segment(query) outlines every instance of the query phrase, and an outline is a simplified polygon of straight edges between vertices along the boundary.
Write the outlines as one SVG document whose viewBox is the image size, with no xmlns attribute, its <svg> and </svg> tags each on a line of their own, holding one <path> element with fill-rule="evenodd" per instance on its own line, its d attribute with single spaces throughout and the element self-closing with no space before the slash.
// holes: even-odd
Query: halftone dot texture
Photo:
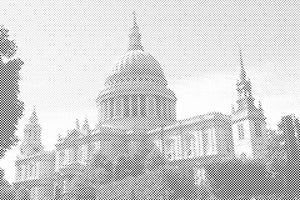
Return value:
<svg viewBox="0 0 300 200">
<path fill-rule="evenodd" d="M 167 80 L 163 71 L 163 66 L 149 53 L 143 45 L 137 18 L 134 12 L 133 19 L 133 25 L 130 30 L 128 51 L 117 62 L 113 67 L 112 73 L 107 77 L 104 88 L 96 99 L 99 121 L 96 127 L 91 128 L 87 119 L 81 124 L 77 119 L 74 129 L 69 131 L 66 137 L 59 137 L 54 151 L 43 151 L 40 143 L 41 129 L 37 123 L 35 110 L 25 130 L 25 135 L 21 151 L 22 156 L 16 161 L 16 187 L 20 189 L 24 196 L 28 195 L 33 199 L 153 199 L 181 198 L 192 199 L 212 196 L 213 192 L 211 186 L 217 186 L 220 190 L 229 189 L 225 193 L 239 195 L 239 188 L 246 190 L 246 182 L 242 178 L 249 177 L 251 183 L 258 181 L 251 178 L 254 173 L 256 178 L 261 178 L 265 175 L 250 170 L 262 168 L 247 168 L 247 160 L 256 159 L 264 160 L 266 155 L 266 149 L 268 137 L 263 109 L 261 104 L 255 106 L 250 79 L 246 76 L 246 70 L 242 58 L 242 52 L 240 52 L 240 64 L 241 72 L 236 87 L 238 96 L 236 106 L 233 106 L 231 115 L 226 115 L 219 112 L 212 112 L 182 120 L 176 120 L 176 97 L 173 91 L 168 88 Z M 219 185 L 208 180 L 207 175 L 221 177 L 224 182 L 219 181 Z M 240 183 L 236 181 L 230 182 L 233 177 L 242 179 Z M 240 159 L 230 165 L 230 160 Z M 244 174 L 238 170 L 245 169 Z M 233 187 L 227 189 L 228 184 Z M 233 196 L 224 196 L 229 199 Z"/>
</svg>

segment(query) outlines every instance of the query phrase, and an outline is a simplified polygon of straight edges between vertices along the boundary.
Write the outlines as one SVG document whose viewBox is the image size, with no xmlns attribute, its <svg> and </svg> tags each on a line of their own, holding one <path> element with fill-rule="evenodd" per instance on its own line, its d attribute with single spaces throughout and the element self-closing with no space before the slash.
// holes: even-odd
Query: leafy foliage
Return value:
<svg viewBox="0 0 300 200">
<path fill-rule="evenodd" d="M 18 200 L 30 200 L 30 196 L 28 191 L 24 188 L 21 188 L 16 191 L 16 195 L 15 199 Z"/>
<path fill-rule="evenodd" d="M 197 188 L 195 184 L 194 176 L 194 172 L 193 169 L 186 166 L 181 166 L 177 169 L 173 170 L 166 170 L 165 175 L 167 186 L 171 192 L 169 196 L 170 199 L 196 199 L 197 197 Z"/>
<path fill-rule="evenodd" d="M 5 63 L 2 61 L 4 57 L 6 58 L 10 58 L 14 55 L 16 51 L 16 47 L 15 42 L 8 39 L 8 30 L 2 27 L 0 29 L 0 97 L 1 95 L 0 104 L 0 158 L 3 156 L 6 150 L 11 148 L 11 146 L 16 145 L 18 140 L 15 134 L 17 124 L 19 119 L 22 115 L 23 109 L 23 102 L 18 100 L 19 88 L 18 82 L 20 79 L 19 72 L 23 63 L 20 59 L 16 59 L 10 60 Z"/>
<path fill-rule="evenodd" d="M 284 173 L 287 185 L 286 192 L 287 190 L 287 198 L 293 198 L 300 195 L 300 188 L 299 190 L 300 185 L 300 160 L 299 144 L 297 139 L 295 135 L 296 135 L 297 131 L 299 131 L 299 120 L 291 115 L 288 115 L 283 117 L 278 125 L 279 130 L 281 131 L 284 138 L 285 145 L 284 151 L 285 149 L 286 155 L 286 170 L 282 173 Z"/>
<path fill-rule="evenodd" d="M 155 170 L 157 169 L 165 166 L 167 162 L 165 157 L 163 156 L 161 152 L 160 153 L 157 149 L 153 149 L 147 156 L 145 160 L 145 168 L 149 169 L 150 170 Z"/>
<path fill-rule="evenodd" d="M 15 191 L 8 182 L 4 178 L 4 170 L 0 168 L 0 199 L 3 200 L 10 200 L 15 198 Z"/>
<path fill-rule="evenodd" d="M 217 198 L 226 199 L 230 199 L 244 197 L 254 197 L 260 195 L 266 195 L 270 190 L 269 185 L 270 181 L 270 177 L 265 167 L 265 165 L 258 162 L 253 161 L 231 160 L 232 161 L 220 162 L 206 165 L 206 171 L 210 184 L 212 192 Z"/>
<path fill-rule="evenodd" d="M 8 34 L 8 30 L 6 29 L 2 26 L 0 29 L 0 57 L 5 57 L 9 58 L 13 56 L 15 54 L 17 47 L 14 41 L 8 39 L 9 35 Z"/>
</svg>

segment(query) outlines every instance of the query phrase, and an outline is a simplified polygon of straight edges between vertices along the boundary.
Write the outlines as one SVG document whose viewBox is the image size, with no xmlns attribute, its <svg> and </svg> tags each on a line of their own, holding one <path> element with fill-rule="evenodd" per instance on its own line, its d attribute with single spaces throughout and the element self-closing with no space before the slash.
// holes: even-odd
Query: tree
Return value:
<svg viewBox="0 0 300 200">
<path fill-rule="evenodd" d="M 266 161 L 268 171 L 272 174 L 273 177 L 279 178 L 283 180 L 284 173 L 286 170 L 286 159 L 285 142 L 285 138 L 283 134 L 277 131 L 270 131 L 269 138 L 267 144 L 267 152 Z"/>
<path fill-rule="evenodd" d="M 209 164 L 205 167 L 208 180 L 210 184 L 211 190 L 214 196 L 218 198 L 225 199 L 250 198 L 258 196 L 263 196 L 269 194 L 269 188 L 270 178 L 264 164 L 260 163 L 256 161 L 245 161 L 236 159 L 228 161 Z"/>
<path fill-rule="evenodd" d="M 197 199 L 197 188 L 195 184 L 194 173 L 193 169 L 185 165 L 181 165 L 178 169 L 172 169 L 166 170 L 165 179 L 168 190 L 170 190 L 169 199 Z"/>
<path fill-rule="evenodd" d="M 30 196 L 28 190 L 24 188 L 19 188 L 16 192 L 16 200 L 30 200 Z"/>
<path fill-rule="evenodd" d="M 152 171 L 157 169 L 160 168 L 165 167 L 166 163 L 167 163 L 166 159 L 162 153 L 158 150 L 154 148 L 153 149 L 146 157 L 145 160 L 145 168 L 146 168 Z"/>
<path fill-rule="evenodd" d="M 296 118 L 294 122 L 295 122 L 294 125 L 295 125 L 295 129 L 298 140 L 298 144 L 300 147 L 300 123 L 298 118 Z"/>
<path fill-rule="evenodd" d="M 10 200 L 15 198 L 15 192 L 14 190 L 8 182 L 4 178 L 4 170 L 0 168 L 0 199 L 3 200 Z"/>
<path fill-rule="evenodd" d="M 0 102 L 0 158 L 3 157 L 5 152 L 17 143 L 18 140 L 15 134 L 17 127 L 18 121 L 22 115 L 23 109 L 23 103 L 18 99 L 19 89 L 18 81 L 20 80 L 19 72 L 23 63 L 20 59 L 13 59 L 9 60 L 16 53 L 17 47 L 14 41 L 8 39 L 8 30 L 3 27 L 0 27 L 0 93 L 1 97 Z M 8 59 L 8 63 L 3 62 L 4 58 Z"/>
<path fill-rule="evenodd" d="M 284 141 L 285 143 L 284 147 L 286 154 L 286 166 L 285 177 L 287 185 L 286 186 L 286 194 L 288 199 L 292 199 L 297 196 L 299 196 L 300 177 L 299 172 L 300 174 L 300 165 L 299 161 L 300 157 L 299 152 L 299 144 L 296 138 L 296 133 L 299 129 L 299 124 L 298 119 L 297 119 L 292 115 L 288 115 L 283 117 L 278 125 L 279 130 L 281 131 L 284 137 Z"/>
</svg>

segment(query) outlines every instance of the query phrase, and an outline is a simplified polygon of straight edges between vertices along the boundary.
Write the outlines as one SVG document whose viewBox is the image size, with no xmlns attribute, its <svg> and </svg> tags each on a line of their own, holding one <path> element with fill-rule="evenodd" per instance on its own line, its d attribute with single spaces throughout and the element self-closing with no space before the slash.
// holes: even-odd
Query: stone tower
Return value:
<svg viewBox="0 0 300 200">
<path fill-rule="evenodd" d="M 265 154 L 266 138 L 266 125 L 264 112 L 259 102 L 259 106 L 255 106 L 254 101 L 255 100 L 252 94 L 252 88 L 251 83 L 249 78 L 247 78 L 243 63 L 242 54 L 240 50 L 240 67 L 241 65 L 240 77 L 237 83 L 237 89 L 238 97 L 236 102 L 238 107 L 232 109 L 232 126 L 234 145 L 236 157 L 255 158 L 263 158 Z"/>
<path fill-rule="evenodd" d="M 25 156 L 29 156 L 40 152 L 44 149 L 43 148 L 41 140 L 41 126 L 39 125 L 37 115 L 35 109 L 34 109 L 28 123 L 25 127 L 24 132 L 24 136 L 23 141 L 20 148 L 21 155 Z"/>
</svg>

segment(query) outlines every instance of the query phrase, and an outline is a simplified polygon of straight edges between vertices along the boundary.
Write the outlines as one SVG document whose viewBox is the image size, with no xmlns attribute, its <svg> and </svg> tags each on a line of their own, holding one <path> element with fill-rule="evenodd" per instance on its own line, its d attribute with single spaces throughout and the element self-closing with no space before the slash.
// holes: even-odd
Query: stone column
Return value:
<svg viewBox="0 0 300 200">
<path fill-rule="evenodd" d="M 197 131 L 197 135 L 198 145 L 197 143 L 198 147 L 198 154 L 199 156 L 203 156 L 204 154 L 203 150 L 204 151 L 203 139 L 202 135 L 202 131 L 200 130 Z"/>
<path fill-rule="evenodd" d="M 181 139 L 180 137 L 181 141 L 181 146 L 182 148 L 181 149 L 182 159 L 185 159 L 186 157 L 186 140 L 185 142 L 186 139 L 184 134 L 182 130 L 181 129 L 180 127 L 180 131 Z"/>
<path fill-rule="evenodd" d="M 114 106 L 113 111 L 113 118 L 116 118 L 117 116 L 117 102 L 119 97 L 117 96 L 112 99 L 114 99 L 113 104 L 113 108 Z"/>
<path fill-rule="evenodd" d="M 106 98 L 104 101 L 104 109 L 103 113 L 104 113 L 103 120 L 104 122 L 107 118 L 108 104 L 107 102 L 108 102 Z"/>
</svg>

